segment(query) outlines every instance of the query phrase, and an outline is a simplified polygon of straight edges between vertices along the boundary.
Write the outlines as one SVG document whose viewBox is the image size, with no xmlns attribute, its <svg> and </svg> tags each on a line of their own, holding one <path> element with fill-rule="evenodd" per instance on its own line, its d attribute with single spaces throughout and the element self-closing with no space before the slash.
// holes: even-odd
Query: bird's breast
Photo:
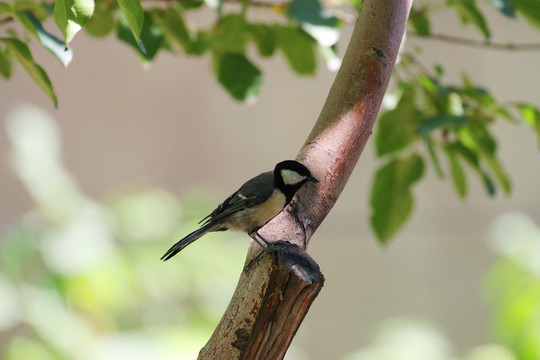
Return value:
<svg viewBox="0 0 540 360">
<path fill-rule="evenodd" d="M 286 203 L 286 197 L 280 190 L 274 190 L 273 194 L 266 201 L 251 208 L 238 212 L 229 224 L 231 230 L 251 232 L 258 230 L 282 211 Z M 246 228 L 248 226 L 251 228 Z"/>
</svg>

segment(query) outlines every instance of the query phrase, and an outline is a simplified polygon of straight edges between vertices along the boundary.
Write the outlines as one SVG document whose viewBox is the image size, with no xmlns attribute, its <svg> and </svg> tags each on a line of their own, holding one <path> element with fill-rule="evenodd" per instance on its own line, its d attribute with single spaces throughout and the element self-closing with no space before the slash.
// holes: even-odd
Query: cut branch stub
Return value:
<svg viewBox="0 0 540 360">
<path fill-rule="evenodd" d="M 298 246 L 283 241 L 275 244 L 245 265 L 237 288 L 226 312 L 209 342 L 200 352 L 199 359 L 281 359 L 288 348 L 296 331 L 323 285 L 324 279 L 318 266 L 313 259 Z"/>
</svg>

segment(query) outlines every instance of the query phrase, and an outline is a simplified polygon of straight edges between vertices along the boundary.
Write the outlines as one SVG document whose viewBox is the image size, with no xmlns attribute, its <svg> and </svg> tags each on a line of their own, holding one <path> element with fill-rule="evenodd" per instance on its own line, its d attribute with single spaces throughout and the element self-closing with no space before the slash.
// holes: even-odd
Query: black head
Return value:
<svg viewBox="0 0 540 360">
<path fill-rule="evenodd" d="M 274 170 L 274 176 L 275 186 L 282 191 L 283 191 L 287 198 L 287 201 L 290 201 L 298 189 L 299 190 L 306 182 L 313 182 L 318 183 L 318 181 L 304 165 L 294 160 L 286 160 L 277 164 Z"/>
</svg>

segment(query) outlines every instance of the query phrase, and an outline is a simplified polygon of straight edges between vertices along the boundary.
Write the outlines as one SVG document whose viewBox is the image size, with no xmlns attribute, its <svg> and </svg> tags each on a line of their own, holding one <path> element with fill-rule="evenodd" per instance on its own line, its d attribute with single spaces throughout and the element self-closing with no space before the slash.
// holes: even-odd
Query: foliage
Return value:
<svg viewBox="0 0 540 360">
<path fill-rule="evenodd" d="M 16 172 L 37 205 L 20 223 L 3 229 L 0 237 L 0 358 L 8 360 L 35 359 L 169 359 L 173 357 L 194 358 L 218 322 L 230 298 L 243 262 L 246 239 L 235 241 L 233 235 L 222 234 L 214 242 L 210 236 L 191 249 L 178 261 L 160 262 L 159 258 L 166 249 L 165 244 L 170 244 L 194 227 L 201 215 L 217 201 L 202 192 L 187 196 L 182 203 L 172 194 L 159 188 L 126 189 L 102 202 L 88 198 L 78 188 L 76 181 L 64 167 L 60 155 L 59 135 L 53 121 L 40 110 L 33 108 L 20 109 L 7 120 L 8 134 L 12 142 L 11 155 Z M 187 214 L 183 208 L 195 209 L 193 214 Z"/>
<path fill-rule="evenodd" d="M 400 360 L 411 359 L 424 360 L 535 360 L 540 358 L 540 261 L 540 227 L 528 216 L 518 213 L 506 213 L 493 221 L 488 236 L 489 243 L 498 257 L 485 277 L 485 298 L 491 306 L 493 323 L 491 336 L 494 342 L 474 347 L 463 356 L 456 356 L 450 340 L 430 322 L 413 318 L 398 318 L 389 320 L 381 325 L 374 338 L 369 344 L 346 356 L 343 360 L 364 360 L 377 359 Z"/>
<path fill-rule="evenodd" d="M 0 235 L 0 358 L 8 360 L 44 359 L 147 359 L 194 358 L 212 331 L 229 299 L 242 264 L 245 239 L 237 242 L 225 233 L 219 234 L 219 242 L 209 237 L 192 247 L 179 259 L 159 264 L 159 257 L 164 251 L 163 244 L 173 242 L 194 227 L 202 211 L 216 203 L 206 193 L 200 192 L 187 197 L 181 202 L 169 192 L 157 188 L 124 190 L 101 202 L 88 198 L 78 188 L 76 181 L 63 165 L 58 131 L 53 120 L 40 110 L 32 107 L 20 109 L 7 118 L 6 126 L 11 143 L 10 153 L 14 169 L 36 204 L 36 208 L 15 225 L 5 229 Z M 428 322 L 401 318 L 386 322 L 370 344 L 347 356 L 343 360 L 387 359 L 466 360 L 531 360 L 540 358 L 540 227 L 527 216 L 520 214 L 507 214 L 493 222 L 489 232 L 489 243 L 499 257 L 486 276 L 485 295 L 492 308 L 494 343 L 476 347 L 459 357 L 454 355 L 450 340 Z M 406 159 L 390 162 L 387 168 L 398 168 L 399 178 L 411 182 L 421 174 L 418 155 L 414 154 Z M 185 209 L 192 209 L 196 213 L 188 214 Z"/>
<path fill-rule="evenodd" d="M 336 51 L 341 26 L 346 22 L 353 22 L 361 1 L 286 0 L 282 2 L 231 0 L 171 0 L 157 1 L 121 0 L 56 0 L 53 7 L 49 2 L 34 0 L 17 0 L 13 2 L 0 2 L 0 75 L 5 78 L 12 77 L 14 61 L 18 61 L 56 105 L 57 99 L 51 82 L 44 69 L 36 64 L 28 46 L 33 37 L 67 67 L 73 55 L 70 45 L 81 28 L 94 37 L 115 36 L 122 42 L 132 47 L 143 63 L 152 62 L 161 51 L 182 53 L 188 56 L 210 56 L 217 80 L 235 100 L 247 101 L 259 95 L 264 73 L 256 63 L 257 55 L 262 58 L 282 55 L 295 73 L 302 75 L 313 75 L 317 69 L 317 51 L 326 61 L 329 68 L 335 69 L 339 61 Z M 421 65 L 418 53 L 405 51 L 395 72 L 399 78 L 394 93 L 397 105 L 381 115 L 375 139 L 376 152 L 383 162 L 374 179 L 370 203 L 372 207 L 372 225 L 379 240 L 385 243 L 399 230 L 409 217 L 414 207 L 413 186 L 423 177 L 425 164 L 430 164 L 440 178 L 450 178 L 459 197 L 464 199 L 469 193 L 469 172 L 482 183 L 488 195 L 493 196 L 499 191 L 509 194 L 513 185 L 499 158 L 497 142 L 491 127 L 500 119 L 516 123 L 522 120 L 529 125 L 540 139 L 540 112 L 534 104 L 500 104 L 488 90 L 477 85 L 466 74 L 459 85 L 446 84 L 441 65 L 432 71 Z M 422 37 L 434 37 L 430 19 L 434 13 L 450 9 L 465 26 L 472 26 L 485 42 L 478 42 L 489 46 L 492 31 L 483 9 L 475 0 L 448 0 L 438 5 L 428 2 L 417 4 L 411 11 L 409 32 Z M 505 18 L 513 20 L 521 16 L 533 27 L 540 28 L 540 3 L 536 0 L 490 0 L 490 4 Z M 208 27 L 197 25 L 192 18 L 200 11 L 209 11 L 214 18 Z M 42 27 L 42 23 L 52 15 L 62 35 L 62 41 Z M 250 15 L 253 8 L 263 8 L 272 14 L 271 21 L 254 21 Z"/>
</svg>

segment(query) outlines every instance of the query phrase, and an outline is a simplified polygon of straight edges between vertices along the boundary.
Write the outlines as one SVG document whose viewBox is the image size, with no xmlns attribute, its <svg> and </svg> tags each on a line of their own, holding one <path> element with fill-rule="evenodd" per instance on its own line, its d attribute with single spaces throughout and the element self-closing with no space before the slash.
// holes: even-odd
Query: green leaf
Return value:
<svg viewBox="0 0 540 360">
<path fill-rule="evenodd" d="M 415 104 L 415 94 L 411 87 L 406 87 L 402 94 L 400 99 L 395 109 L 383 113 L 378 120 L 378 126 L 375 138 L 375 145 L 376 153 L 378 157 L 401 151 L 416 140 L 417 136 L 418 120 L 418 113 Z"/>
<path fill-rule="evenodd" d="M 441 128 L 456 127 L 465 125 L 469 123 L 469 118 L 466 116 L 458 116 L 450 115 L 439 114 L 427 117 L 421 120 L 418 129 L 421 135 L 428 135 L 433 131 Z"/>
<path fill-rule="evenodd" d="M 139 43 L 137 43 L 133 37 L 129 25 L 125 19 L 121 19 L 118 23 L 117 36 L 119 39 L 133 47 L 144 61 L 152 61 L 161 47 L 162 48 L 165 44 L 163 32 L 162 28 L 154 24 L 152 19 L 153 17 L 150 12 L 144 13 L 144 23 L 141 30 Z M 140 46 L 141 40 L 145 45 L 144 51 Z"/>
<path fill-rule="evenodd" d="M 259 93 L 260 87 L 262 80 L 262 72 L 250 62 L 244 55 L 234 53 L 221 55 L 214 54 L 217 58 L 216 71 L 218 80 L 227 90 L 234 99 L 241 101 L 245 101 L 256 97 Z"/>
<path fill-rule="evenodd" d="M 209 49 L 212 42 L 212 40 L 211 36 L 208 32 L 200 30 L 196 33 L 196 35 L 191 45 L 191 47 L 190 54 L 199 55 L 199 56 L 203 54 Z"/>
<path fill-rule="evenodd" d="M 427 137 L 423 137 L 424 143 L 426 145 L 430 159 L 432 162 L 436 172 L 439 178 L 443 178 L 444 177 L 444 173 L 440 164 L 435 147 L 435 146 L 432 139 L 431 141 L 431 138 L 426 136 Z"/>
<path fill-rule="evenodd" d="M 45 30 L 42 26 L 41 22 L 31 13 L 26 13 L 26 15 L 33 25 L 40 41 L 43 46 L 49 51 L 61 62 L 63 66 L 67 68 L 73 57 L 73 52 L 71 48 L 65 46 L 64 42 Z"/>
<path fill-rule="evenodd" d="M 449 5 L 455 8 L 464 24 L 471 22 L 483 33 L 485 38 L 488 39 L 490 38 L 490 31 L 487 25 L 487 23 L 483 15 L 478 8 L 476 4 L 476 0 L 450 0 Z"/>
<path fill-rule="evenodd" d="M 484 187 L 489 196 L 492 196 L 496 194 L 496 187 L 494 182 L 489 175 L 482 168 L 480 164 L 479 156 L 468 148 L 464 146 L 461 142 L 458 142 L 450 145 L 449 146 L 454 153 L 459 154 L 469 165 L 472 169 L 480 178 L 484 185 Z"/>
<path fill-rule="evenodd" d="M 535 129 L 538 139 L 540 146 L 540 110 L 534 106 L 529 104 L 522 103 L 517 105 L 523 119 L 534 131 Z"/>
<path fill-rule="evenodd" d="M 118 3 L 122 12 L 124 15 L 135 40 L 138 46 L 143 53 L 145 52 L 145 45 L 140 39 L 144 21 L 144 13 L 141 4 L 139 0 L 118 0 Z"/>
<path fill-rule="evenodd" d="M 245 54 L 245 46 L 248 34 L 248 30 L 244 16 L 237 14 L 229 14 L 220 19 L 214 30 L 214 36 L 212 44 L 212 48 L 216 51 L 223 53 L 234 53 Z"/>
<path fill-rule="evenodd" d="M 276 47 L 276 37 L 272 27 L 266 24 L 248 24 L 247 30 L 251 38 L 254 42 L 260 55 L 263 57 L 269 57 L 273 55 L 275 51 Z"/>
<path fill-rule="evenodd" d="M 7 52 L 0 49 L 0 75 L 6 79 L 10 78 L 12 73 L 12 65 Z"/>
<path fill-rule="evenodd" d="M 431 26 L 430 21 L 427 15 L 427 11 L 425 5 L 419 9 L 413 7 L 410 14 L 409 21 L 411 25 L 418 35 L 425 36 L 429 36 L 431 33 Z"/>
<path fill-rule="evenodd" d="M 503 168 L 496 156 L 496 141 L 484 125 L 477 124 L 470 124 L 470 125 L 461 129 L 457 135 L 463 144 L 474 152 L 478 153 L 481 159 L 485 161 L 488 166 L 501 185 L 504 191 L 508 194 L 511 190 L 511 182 L 506 172 Z"/>
<path fill-rule="evenodd" d="M 170 8 L 160 15 L 155 17 L 154 20 L 157 23 L 162 26 L 165 35 L 168 40 L 169 38 L 171 43 L 173 42 L 178 44 L 181 46 L 185 53 L 189 54 L 192 50 L 190 35 L 185 24 L 181 13 L 174 8 Z"/>
<path fill-rule="evenodd" d="M 19 12 L 24 13 L 31 13 L 37 18 L 41 21 L 44 21 L 50 14 L 50 9 L 52 9 L 52 6 L 44 3 L 36 2 L 29 0 L 20 0 L 11 4 L 13 9 Z"/>
<path fill-rule="evenodd" d="M 424 169 L 424 162 L 418 154 L 414 154 L 409 157 L 404 159 L 395 159 L 388 162 L 377 170 L 371 192 L 370 202 L 372 211 L 371 218 L 371 224 L 379 241 L 384 245 L 400 229 L 410 215 L 413 208 L 414 202 L 411 190 L 413 184 L 417 182 L 423 175 Z"/>
<path fill-rule="evenodd" d="M 417 78 L 419 82 L 423 89 L 425 89 L 428 93 L 436 95 L 438 90 L 438 86 L 436 82 L 434 80 L 427 76 L 423 74 L 419 74 Z"/>
<path fill-rule="evenodd" d="M 465 198 L 467 194 L 467 180 L 463 169 L 460 163 L 456 152 L 454 148 L 450 146 L 446 146 L 444 149 L 450 166 L 450 171 L 455 188 L 460 198 Z"/>
<path fill-rule="evenodd" d="M 476 123 L 471 123 L 469 126 L 461 128 L 459 132 L 458 131 L 458 136 L 464 145 L 474 150 L 474 149 L 478 150 L 483 153 L 493 156 L 495 154 L 497 146 L 496 141 L 488 130 L 486 126 Z"/>
<path fill-rule="evenodd" d="M 10 4 L 4 2 L 0 2 L 0 14 L 11 14 L 12 10 L 12 8 Z"/>
<path fill-rule="evenodd" d="M 25 43 L 15 38 L 0 38 L 0 42 L 3 42 L 8 48 L 13 56 L 18 60 L 28 73 L 34 80 L 44 91 L 51 99 L 57 108 L 57 98 L 50 80 L 48 76 L 41 66 L 35 63 L 29 48 Z"/>
<path fill-rule="evenodd" d="M 518 12 L 532 25 L 540 28 L 540 2 L 537 0 L 512 0 Z"/>
<path fill-rule="evenodd" d="M 89 20 L 85 27 L 86 32 L 92 36 L 99 37 L 104 37 L 110 34 L 114 29 L 115 25 L 114 12 L 118 5 L 114 2 L 105 1 L 97 2 L 93 16 Z"/>
<path fill-rule="evenodd" d="M 491 4 L 505 16 L 510 18 L 514 18 L 515 16 L 515 6 L 513 0 L 489 0 Z"/>
<path fill-rule="evenodd" d="M 54 2 L 54 20 L 64 36 L 66 46 L 70 43 L 78 31 L 86 24 L 93 14 L 94 8 L 94 0 L 58 0 Z"/>
<path fill-rule="evenodd" d="M 295 28 L 278 25 L 274 27 L 278 47 L 283 53 L 292 69 L 297 73 L 303 75 L 313 75 L 316 70 L 316 59 L 314 47 L 315 42 L 299 28 Z"/>
<path fill-rule="evenodd" d="M 312 36 L 321 46 L 326 47 L 333 46 L 339 39 L 339 32 L 338 27 L 340 23 L 331 10 L 323 8 L 318 0 L 292 0 L 287 10 L 288 15 L 301 25 L 302 29 Z"/>
<path fill-rule="evenodd" d="M 23 12 L 17 10 L 14 3 L 10 4 L 2 2 L 0 2 L 0 14 L 4 14 L 8 15 L 21 24 L 22 24 L 26 31 L 38 39 L 38 35 L 33 25 L 29 20 L 24 14 Z"/>
<path fill-rule="evenodd" d="M 306 23 L 331 27 L 337 27 L 339 23 L 332 10 L 323 8 L 318 0 L 292 0 L 287 10 L 288 14 L 299 23 Z"/>
</svg>

